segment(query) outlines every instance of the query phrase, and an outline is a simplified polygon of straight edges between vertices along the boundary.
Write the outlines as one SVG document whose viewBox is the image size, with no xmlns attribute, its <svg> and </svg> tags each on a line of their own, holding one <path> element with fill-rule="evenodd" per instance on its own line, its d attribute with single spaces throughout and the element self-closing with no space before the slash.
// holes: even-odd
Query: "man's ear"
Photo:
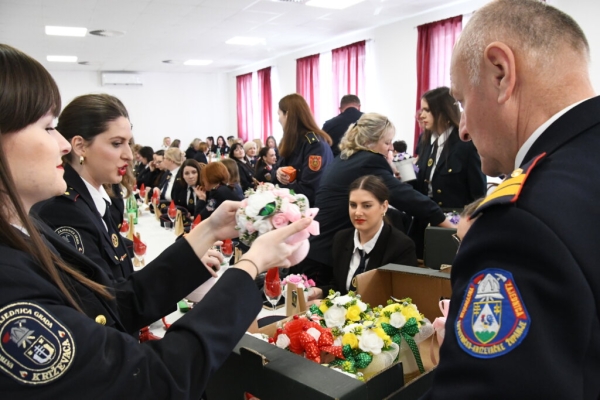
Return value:
<svg viewBox="0 0 600 400">
<path fill-rule="evenodd" d="M 85 157 L 86 148 L 87 148 L 84 138 L 80 136 L 75 136 L 71 139 L 72 153 L 74 154 L 78 157 L 83 156 Z"/>
<path fill-rule="evenodd" d="M 515 56 L 512 50 L 505 44 L 501 42 L 492 42 L 486 48 L 484 52 L 484 64 L 482 69 L 485 77 L 484 80 L 488 82 L 492 80 L 494 86 L 498 94 L 497 99 L 499 104 L 504 104 L 510 99 L 514 91 L 516 83 L 516 73 Z"/>
</svg>

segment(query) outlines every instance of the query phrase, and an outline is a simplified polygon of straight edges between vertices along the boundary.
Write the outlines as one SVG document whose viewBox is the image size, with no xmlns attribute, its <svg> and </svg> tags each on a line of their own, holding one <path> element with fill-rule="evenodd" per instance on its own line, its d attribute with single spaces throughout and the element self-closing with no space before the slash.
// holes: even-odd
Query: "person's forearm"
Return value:
<svg viewBox="0 0 600 400">
<path fill-rule="evenodd" d="M 192 230 L 191 230 L 189 234 L 184 237 L 188 242 L 199 259 L 203 256 L 206 252 L 218 239 L 214 235 L 209 227 L 208 223 L 204 220 L 203 222 Z"/>
</svg>

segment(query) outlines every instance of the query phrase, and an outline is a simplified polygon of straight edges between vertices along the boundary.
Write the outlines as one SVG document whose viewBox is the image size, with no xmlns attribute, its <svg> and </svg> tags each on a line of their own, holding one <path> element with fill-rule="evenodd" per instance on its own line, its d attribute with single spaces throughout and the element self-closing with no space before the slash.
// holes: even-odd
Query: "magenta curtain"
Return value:
<svg viewBox="0 0 600 400">
<path fill-rule="evenodd" d="M 261 138 L 264 144 L 266 142 L 267 137 L 272 135 L 272 100 L 271 77 L 271 66 L 257 71 L 258 87 L 258 98 L 260 109 L 261 133 Z"/>
<path fill-rule="evenodd" d="M 365 55 L 366 41 L 361 41 L 343 47 L 332 50 L 332 62 L 333 80 L 332 89 L 334 109 L 338 109 L 340 100 L 344 95 L 351 94 L 357 95 L 361 100 L 364 96 L 365 84 L 365 65 L 366 59 Z"/>
<path fill-rule="evenodd" d="M 239 136 L 245 143 L 252 134 L 253 126 L 253 121 L 252 116 L 253 112 L 252 105 L 252 73 L 241 75 L 236 77 L 237 85 L 237 109 L 238 131 L 238 138 Z"/>
<path fill-rule="evenodd" d="M 457 16 L 452 18 L 423 25 L 418 27 L 417 70 L 417 93 L 416 110 L 420 110 L 420 100 L 422 95 L 429 90 L 442 86 L 450 86 L 449 74 L 452 51 L 455 44 L 462 29 L 462 16 Z M 414 145 L 415 149 L 421 132 L 418 122 L 415 122 Z"/>
<path fill-rule="evenodd" d="M 315 54 L 304 58 L 297 59 L 296 72 L 296 92 L 305 98 L 316 120 L 317 118 L 319 91 L 319 54 Z"/>
</svg>

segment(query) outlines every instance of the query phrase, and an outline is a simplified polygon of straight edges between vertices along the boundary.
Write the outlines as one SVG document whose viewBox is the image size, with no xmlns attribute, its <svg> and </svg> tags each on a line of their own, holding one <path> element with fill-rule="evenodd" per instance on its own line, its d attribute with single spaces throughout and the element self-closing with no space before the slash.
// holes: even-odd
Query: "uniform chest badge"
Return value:
<svg viewBox="0 0 600 400">
<path fill-rule="evenodd" d="M 499 269 L 485 269 L 472 278 L 466 290 L 465 294 L 455 326 L 456 335 L 459 345 L 466 353 L 478 358 L 493 358 L 506 354 L 521 344 L 527 335 L 531 321 L 511 272 Z"/>
<path fill-rule="evenodd" d="M 188 205 L 193 205 L 194 203 L 194 202 L 193 198 L 190 198 L 188 203 L 190 204 Z"/>
<path fill-rule="evenodd" d="M 119 244 L 119 240 L 117 235 L 114 232 L 111 236 L 112 243 L 115 248 L 117 248 Z"/>
<path fill-rule="evenodd" d="M 215 199 L 210 199 L 207 204 L 206 207 L 207 211 L 214 211 L 215 209 L 216 203 Z"/>
<path fill-rule="evenodd" d="M 427 166 L 430 167 L 433 165 L 433 160 L 431 157 L 428 161 Z"/>
<path fill-rule="evenodd" d="M 84 250 L 83 241 L 79 232 L 71 227 L 63 226 L 56 229 L 55 232 L 64 240 L 69 243 L 74 247 L 82 254 L 84 254 Z"/>
<path fill-rule="evenodd" d="M 322 157 L 313 155 L 314 156 L 309 156 L 308 165 L 310 170 L 315 171 L 315 172 L 320 170 L 322 165 Z"/>
<path fill-rule="evenodd" d="M 51 382 L 61 377 L 72 364 L 75 354 L 75 345 L 70 331 L 44 309 L 33 303 L 20 302 L 10 304 L 0 310 L 0 370 L 19 382 L 31 385 L 37 385 Z"/>
</svg>

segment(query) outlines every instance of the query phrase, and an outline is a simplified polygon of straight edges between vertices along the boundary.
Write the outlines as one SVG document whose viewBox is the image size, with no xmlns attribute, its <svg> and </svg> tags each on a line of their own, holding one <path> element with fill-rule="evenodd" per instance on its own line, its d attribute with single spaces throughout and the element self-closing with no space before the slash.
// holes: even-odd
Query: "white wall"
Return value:
<svg viewBox="0 0 600 400">
<path fill-rule="evenodd" d="M 361 40 L 371 40 L 375 59 L 375 72 L 367 76 L 368 99 L 363 100 L 363 111 L 373 111 L 387 115 L 396 126 L 396 140 L 406 140 L 410 148 L 413 142 L 414 118 L 416 103 L 416 76 L 417 26 L 458 15 L 469 14 L 488 2 L 487 0 L 454 1 L 450 6 L 420 15 L 414 16 L 388 25 L 340 38 L 303 49 L 284 56 L 241 68 L 228 74 L 228 92 L 232 101 L 228 103 L 230 130 L 235 131 L 236 93 L 235 76 L 269 66 L 273 66 L 278 70 L 281 92 L 273 95 L 274 105 L 274 121 L 277 121 L 277 102 L 284 95 L 295 92 L 295 59 L 326 51 Z M 581 26 L 590 42 L 592 53 L 591 77 L 596 90 L 600 90 L 600 25 L 597 20 L 600 10 L 600 0 L 549 0 L 549 3 L 571 15 Z M 281 128 L 276 124 L 275 130 L 281 136 Z M 316 122 L 321 124 L 332 115 Z"/>
<path fill-rule="evenodd" d="M 152 146 L 155 150 L 161 145 L 164 135 L 181 141 L 181 148 L 185 150 L 195 136 L 204 139 L 208 136 L 227 136 L 236 134 L 235 124 L 236 114 L 227 114 L 229 100 L 226 89 L 227 78 L 225 74 L 205 74 L 141 73 L 144 86 L 101 86 L 100 72 L 51 71 L 60 89 L 64 108 L 76 96 L 91 93 L 107 93 L 118 97 L 125 105 L 129 112 L 131 121 L 134 126 L 133 131 L 136 143 Z M 232 117 L 234 124 L 228 124 L 228 119 Z M 229 126 L 234 127 L 233 131 L 228 130 Z"/>
</svg>

